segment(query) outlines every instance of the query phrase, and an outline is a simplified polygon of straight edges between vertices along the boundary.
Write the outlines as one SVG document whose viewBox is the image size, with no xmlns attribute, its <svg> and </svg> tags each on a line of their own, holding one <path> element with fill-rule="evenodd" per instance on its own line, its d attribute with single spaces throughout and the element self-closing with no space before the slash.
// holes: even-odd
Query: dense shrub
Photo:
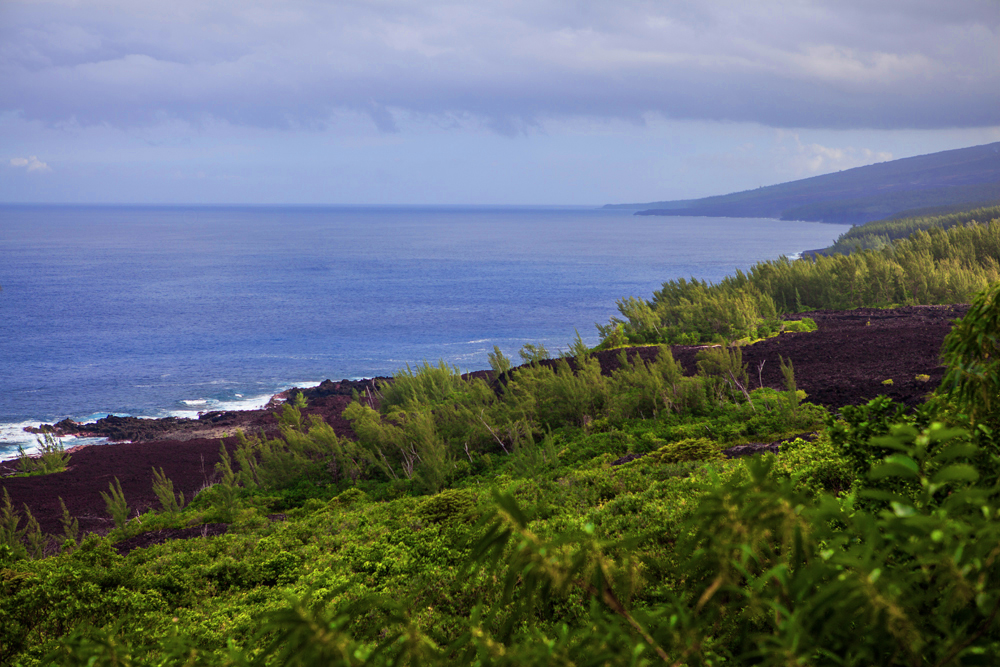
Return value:
<svg viewBox="0 0 1000 667">
<path fill-rule="evenodd" d="M 707 438 L 689 438 L 666 444 L 644 457 L 644 462 L 651 465 L 660 465 L 691 461 L 706 460 L 717 460 L 722 458 L 720 447 L 716 442 Z"/>
<path fill-rule="evenodd" d="M 943 358 L 948 367 L 948 371 L 942 382 L 940 393 L 974 423 L 987 425 L 992 428 L 1000 428 L 1000 280 L 977 296 L 964 317 L 956 323 L 944 341 Z"/>
<path fill-rule="evenodd" d="M 647 301 L 633 297 L 617 301 L 621 317 L 612 318 L 607 325 L 597 325 L 603 340 L 613 335 L 634 344 L 691 344 L 760 338 L 780 329 L 799 330 L 808 324 L 780 323 L 779 314 L 815 309 L 843 309 L 897 305 L 963 303 L 1000 277 L 1000 219 L 988 223 L 920 230 L 881 249 L 792 261 L 785 258 L 757 263 L 746 273 L 739 271 L 716 284 L 686 279 L 670 280 Z"/>
<path fill-rule="evenodd" d="M 69 463 L 70 454 L 66 453 L 62 442 L 50 433 L 43 433 L 41 438 L 37 438 L 38 454 L 33 457 L 28 455 L 23 447 L 19 446 L 18 468 L 22 473 L 31 474 L 49 474 L 65 470 Z"/>
<path fill-rule="evenodd" d="M 868 249 L 881 249 L 888 246 L 894 241 L 906 238 L 918 231 L 927 231 L 934 228 L 946 230 L 959 225 L 979 224 L 1000 218 L 1000 206 L 993 206 L 955 213 L 936 215 L 897 217 L 876 221 L 853 227 L 838 238 L 834 245 L 824 251 L 828 254 L 853 252 Z"/>
<path fill-rule="evenodd" d="M 786 475 L 792 480 L 795 492 L 816 498 L 825 493 L 838 495 L 851 490 L 857 477 L 855 472 L 841 450 L 834 446 L 828 435 L 824 433 L 817 439 L 809 441 L 798 438 L 790 442 L 780 445 L 780 454 L 775 464 L 775 472 Z"/>
<path fill-rule="evenodd" d="M 471 513 L 476 505 L 476 496 L 471 491 L 456 489 L 446 489 L 422 502 L 416 509 L 416 515 L 429 522 L 436 523 L 450 523 L 461 520 Z"/>
</svg>

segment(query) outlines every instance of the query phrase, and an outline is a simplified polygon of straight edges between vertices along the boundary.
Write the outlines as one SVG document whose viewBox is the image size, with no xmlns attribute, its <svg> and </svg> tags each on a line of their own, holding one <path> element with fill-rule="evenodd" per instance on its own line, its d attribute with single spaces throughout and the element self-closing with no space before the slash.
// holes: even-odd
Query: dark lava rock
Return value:
<svg viewBox="0 0 1000 667">
<path fill-rule="evenodd" d="M 612 462 L 611 465 L 614 466 L 622 465 L 638 459 L 644 455 L 630 452 Z"/>
<path fill-rule="evenodd" d="M 163 543 L 169 540 L 216 536 L 227 532 L 229 524 L 223 523 L 213 523 L 182 529 L 168 529 L 146 532 L 113 544 L 116 551 L 123 556 L 136 549 L 144 548 Z"/>
<path fill-rule="evenodd" d="M 723 455 L 730 459 L 756 455 L 766 453 L 779 454 L 779 443 L 773 442 L 771 443 L 751 443 L 731 447 L 724 450 Z"/>
<path fill-rule="evenodd" d="M 287 398 L 291 398 L 301 392 L 306 400 L 331 396 L 342 396 L 351 397 L 356 392 L 363 396 L 367 391 L 373 393 L 377 391 L 378 386 L 392 381 L 392 378 L 380 377 L 358 380 L 350 380 L 346 379 L 336 382 L 329 379 L 325 380 L 316 387 L 308 388 L 292 388 L 281 394 Z"/>
</svg>

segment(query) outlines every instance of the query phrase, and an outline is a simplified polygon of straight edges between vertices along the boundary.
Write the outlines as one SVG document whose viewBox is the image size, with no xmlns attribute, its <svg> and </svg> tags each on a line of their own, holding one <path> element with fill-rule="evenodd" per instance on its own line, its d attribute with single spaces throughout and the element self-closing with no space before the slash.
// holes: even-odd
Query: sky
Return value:
<svg viewBox="0 0 1000 667">
<path fill-rule="evenodd" d="M 892 159 L 1000 141 L 1000 3 L 996 0 L 781 0 L 608 1 L 520 0 L 0 0 L 0 202 L 83 203 L 413 204 L 588 205 L 690 198 L 743 190 Z"/>
</svg>

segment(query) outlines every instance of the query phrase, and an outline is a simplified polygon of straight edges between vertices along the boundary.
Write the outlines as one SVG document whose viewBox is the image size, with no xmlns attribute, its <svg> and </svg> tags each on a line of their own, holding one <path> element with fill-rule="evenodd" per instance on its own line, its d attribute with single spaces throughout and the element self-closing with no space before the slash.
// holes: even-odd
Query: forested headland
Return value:
<svg viewBox="0 0 1000 667">
<path fill-rule="evenodd" d="M 863 247 L 848 254 L 818 254 L 804 260 L 777 259 L 758 263 L 746 272 L 739 271 L 715 284 L 695 279 L 668 280 L 649 300 L 630 296 L 617 302 L 621 316 L 599 327 L 605 345 L 642 344 L 692 344 L 762 338 L 787 327 L 780 316 L 807 310 L 889 306 L 898 305 L 966 303 L 978 292 L 1000 279 L 1000 208 L 996 207 L 938 218 L 912 219 L 884 223 L 871 230 L 852 230 L 838 240 L 838 246 Z M 874 238 L 882 239 L 875 248 L 862 248 Z M 892 237 L 910 230 L 908 238 Z"/>
<path fill-rule="evenodd" d="M 0 663 L 23 665 L 934 665 L 995 664 L 1000 654 L 1000 220 L 924 230 L 876 249 L 797 261 L 765 262 L 716 284 L 671 280 L 649 300 L 622 299 L 622 318 L 602 326 L 602 348 L 621 358 L 607 373 L 579 337 L 562 358 L 550 359 L 543 347 L 525 346 L 519 368 L 495 349 L 490 375 L 465 375 L 444 364 L 407 368 L 372 392 L 358 393 L 344 412 L 350 434 L 304 416 L 304 395 L 281 407 L 278 434 L 238 433 L 224 444 L 210 482 L 194 498 L 181 496 L 161 470 L 148 471 L 159 505 L 138 513 L 118 484 L 102 490 L 112 531 L 81 536 L 76 518 L 66 511 L 59 536 L 45 534 L 27 508 L 0 496 Z M 861 405 L 815 406 L 799 388 L 794 359 L 780 359 L 780 387 L 766 386 L 744 360 L 745 346 L 767 336 L 812 336 L 813 324 L 781 317 L 808 310 L 971 302 L 942 345 L 946 374 L 916 410 L 881 396 Z M 43 459 L 22 460 L 23 475 L 59 474 L 73 459 L 49 438 Z M 695 372 L 685 372 L 669 345 L 714 342 L 695 354 Z M 629 344 L 661 345 L 653 356 L 627 353 Z M 158 530 L 189 538 L 155 544 Z M 773 452 L 738 458 L 743 450 Z"/>
<path fill-rule="evenodd" d="M 927 231 L 934 228 L 946 230 L 958 225 L 978 224 L 1000 219 L 1000 205 L 956 212 L 919 215 L 901 215 L 852 227 L 849 231 L 839 237 L 835 243 L 821 252 L 828 255 L 838 253 L 847 254 L 861 250 L 883 248 L 893 241 L 906 238 L 918 231 Z"/>
</svg>

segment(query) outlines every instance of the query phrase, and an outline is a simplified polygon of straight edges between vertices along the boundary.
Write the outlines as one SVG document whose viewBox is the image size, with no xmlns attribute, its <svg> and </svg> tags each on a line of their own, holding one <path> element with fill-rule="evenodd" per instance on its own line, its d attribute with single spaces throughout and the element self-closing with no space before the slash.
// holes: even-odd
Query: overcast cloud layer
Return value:
<svg viewBox="0 0 1000 667">
<path fill-rule="evenodd" d="M 498 2 L 265 0 L 0 0 L 0 139 L 21 151 L 1 158 L 9 171 L 56 179 L 62 168 L 82 162 L 98 145 L 80 138 L 87 131 L 142 133 L 146 146 L 189 142 L 209 156 L 237 127 L 279 133 L 242 141 L 261 146 L 281 136 L 358 136 L 357 117 L 383 136 L 426 137 L 439 132 L 468 136 L 481 132 L 511 138 L 540 134 L 579 133 L 579 123 L 603 124 L 599 134 L 620 123 L 641 127 L 662 123 L 734 123 L 749 127 L 844 132 L 975 130 L 1000 127 L 1000 4 L 995 0 L 875 0 L 683 2 L 522 0 Z M 867 145 L 817 146 L 811 154 L 825 168 L 844 167 L 822 156 L 842 151 L 869 162 L 901 154 L 871 142 Z M 79 147 L 54 156 L 48 146 L 71 146 L 75 140 Z M 61 145 L 53 132 L 70 132 Z"/>
<path fill-rule="evenodd" d="M 2 11 L 2 107 L 50 121 L 72 118 L 84 123 L 145 123 L 166 115 L 197 119 L 206 114 L 238 123 L 262 126 L 322 125 L 337 108 L 365 109 L 384 130 L 394 129 L 393 112 L 482 117 L 502 129 L 513 129 L 542 115 L 577 114 L 638 118 L 651 110 L 672 118 L 750 121 L 777 127 L 888 128 L 970 127 L 1000 124 L 1000 5 L 994 0 L 973 1 L 687 2 L 568 2 L 536 0 L 464 3 L 411 0 L 364 2 L 225 0 L 118 0 L 27 2 L 5 0 Z"/>
</svg>

